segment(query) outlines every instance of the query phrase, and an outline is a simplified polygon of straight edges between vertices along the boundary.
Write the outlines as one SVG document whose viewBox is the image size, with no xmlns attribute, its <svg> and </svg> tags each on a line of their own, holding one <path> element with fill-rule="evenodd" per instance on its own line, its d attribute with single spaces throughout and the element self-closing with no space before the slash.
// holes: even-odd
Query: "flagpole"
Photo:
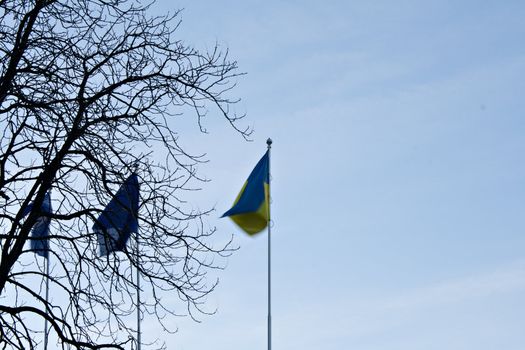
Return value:
<svg viewBox="0 0 525 350">
<path fill-rule="evenodd" d="M 137 350 L 141 350 L 141 333 L 140 306 L 140 277 L 139 262 L 140 264 L 139 257 L 139 234 L 137 229 L 136 238 L 136 253 L 137 261 L 136 274 L 137 296 L 136 300 L 137 306 Z"/>
<path fill-rule="evenodd" d="M 140 294 L 140 261 L 139 238 L 139 229 L 137 226 L 136 235 L 136 264 L 137 262 L 136 271 L 136 294 L 137 316 L 137 350 L 141 350 L 141 328 L 140 307 L 141 303 Z M 137 174 L 136 173 L 139 167 L 138 161 L 133 164 L 133 173 Z M 137 220 L 139 218 L 134 218 Z"/>
<path fill-rule="evenodd" d="M 46 258 L 45 256 L 46 262 L 45 274 L 46 280 L 46 292 L 45 296 L 46 306 L 46 315 L 49 308 L 48 306 L 49 300 L 49 270 L 50 266 L 49 257 L 48 255 Z M 45 322 L 44 341 L 44 350 L 47 350 L 48 346 L 48 322 L 47 318 L 45 318 Z"/>
<path fill-rule="evenodd" d="M 267 142 L 268 154 L 268 210 L 268 222 L 267 226 L 268 236 L 268 310 L 267 339 L 268 350 L 271 350 L 271 222 L 270 209 L 271 203 L 270 188 L 271 190 L 270 181 L 271 181 L 270 176 L 271 175 L 270 168 L 270 154 L 272 142 L 271 138 L 268 138 L 266 144 Z"/>
</svg>

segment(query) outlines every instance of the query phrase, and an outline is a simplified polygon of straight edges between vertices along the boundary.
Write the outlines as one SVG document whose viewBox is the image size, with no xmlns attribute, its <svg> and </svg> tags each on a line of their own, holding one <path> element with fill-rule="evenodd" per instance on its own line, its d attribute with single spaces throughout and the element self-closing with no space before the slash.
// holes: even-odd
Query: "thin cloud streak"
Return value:
<svg viewBox="0 0 525 350">
<path fill-rule="evenodd" d="M 418 287 L 390 293 L 390 297 L 380 298 L 345 300 L 336 299 L 332 300 L 325 299 L 326 303 L 319 303 L 313 308 L 305 308 L 299 312 L 295 311 L 278 320 L 276 337 L 282 336 L 287 339 L 295 339 L 302 343 L 311 345 L 311 341 L 324 341 L 336 338 L 342 339 L 351 343 L 365 337 L 376 337 L 389 332 L 397 327 L 416 322 L 424 314 L 432 314 L 432 310 L 437 309 L 456 310 L 459 316 L 463 303 L 483 304 L 495 297 L 501 298 L 506 295 L 525 291 L 525 258 L 497 269 L 452 280 L 447 280 L 440 283 Z M 305 334 L 304 329 L 311 329 L 312 325 L 316 325 L 315 336 L 309 333 Z"/>
</svg>

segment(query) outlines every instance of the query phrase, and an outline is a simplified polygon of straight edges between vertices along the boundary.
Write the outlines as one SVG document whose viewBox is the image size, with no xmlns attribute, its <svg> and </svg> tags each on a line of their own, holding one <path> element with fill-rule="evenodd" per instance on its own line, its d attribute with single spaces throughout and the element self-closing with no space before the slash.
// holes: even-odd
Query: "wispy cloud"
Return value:
<svg viewBox="0 0 525 350">
<path fill-rule="evenodd" d="M 459 314 L 466 305 L 479 304 L 480 307 L 495 300 L 503 300 L 505 295 L 525 291 L 525 260 L 519 260 L 510 264 L 494 269 L 456 279 L 448 280 L 429 285 L 423 285 L 415 288 L 392 291 L 376 297 L 357 300 L 323 299 L 323 303 L 316 303 L 314 307 L 306 306 L 301 310 L 292 311 L 285 317 L 278 321 L 277 336 L 281 333 L 284 339 L 293 339 L 300 342 L 309 349 L 313 345 L 336 339 L 345 342 L 358 342 L 360 338 L 379 337 L 399 327 L 418 322 L 422 314 L 430 314 L 437 309 L 455 310 Z"/>
<path fill-rule="evenodd" d="M 520 260 L 508 266 L 492 271 L 488 271 L 484 273 L 465 277 L 461 279 L 445 281 L 441 283 L 410 290 L 401 295 L 395 296 L 383 302 L 383 309 L 409 309 L 440 306 L 444 304 L 459 303 L 465 300 L 471 300 L 475 298 L 484 298 L 509 292 L 520 291 L 525 289 L 525 260 Z"/>
</svg>

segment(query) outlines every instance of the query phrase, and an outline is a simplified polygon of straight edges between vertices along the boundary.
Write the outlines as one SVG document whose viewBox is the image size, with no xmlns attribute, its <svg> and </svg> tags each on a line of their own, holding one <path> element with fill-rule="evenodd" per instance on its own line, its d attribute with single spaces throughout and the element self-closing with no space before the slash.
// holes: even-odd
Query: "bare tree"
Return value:
<svg viewBox="0 0 525 350">
<path fill-rule="evenodd" d="M 208 109 L 213 110 L 243 136 L 248 137 L 251 130 L 238 128 L 236 121 L 242 117 L 232 113 L 230 107 L 237 101 L 228 97 L 238 75 L 237 64 L 217 47 L 203 53 L 174 38 L 179 22 L 177 13 L 162 17 L 148 16 L 148 6 L 129 0 L 0 0 L 0 250 L 0 347 L 19 349 L 35 348 L 41 336 L 41 324 L 29 320 L 47 319 L 62 348 L 91 349 L 132 347 L 135 326 L 128 316 L 136 310 L 134 295 L 137 282 L 131 271 L 138 268 L 143 278 L 142 289 L 152 295 L 144 309 L 165 328 L 165 316 L 184 313 L 193 316 L 206 311 L 203 307 L 204 297 L 216 287 L 205 278 L 210 269 L 221 268 L 216 259 L 231 254 L 231 242 L 214 248 L 209 237 L 214 233 L 201 220 L 208 213 L 191 211 L 184 203 L 184 193 L 200 182 L 195 166 L 203 160 L 180 147 L 176 130 L 177 118 L 192 116 L 204 133 L 202 120 Z M 141 185 L 139 220 L 140 253 L 130 248 L 116 254 L 98 257 L 97 237 L 91 228 L 94 221 L 132 171 L 137 172 Z M 42 261 L 30 250 L 31 230 L 43 215 L 52 221 L 49 238 L 52 271 L 46 276 Z M 54 297 L 48 304 L 35 282 L 49 277 Z M 41 206 L 48 191 L 52 193 L 53 213 L 42 212 Z M 175 309 L 163 301 L 163 296 L 178 295 L 179 303 Z M 34 203 L 28 215 L 24 217 L 24 209 Z"/>
</svg>

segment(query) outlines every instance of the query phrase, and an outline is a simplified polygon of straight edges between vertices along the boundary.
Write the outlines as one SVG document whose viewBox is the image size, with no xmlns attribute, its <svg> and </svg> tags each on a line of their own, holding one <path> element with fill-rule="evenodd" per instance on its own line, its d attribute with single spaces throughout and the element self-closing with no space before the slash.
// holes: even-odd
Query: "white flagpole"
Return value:
<svg viewBox="0 0 525 350">
<path fill-rule="evenodd" d="M 268 218 L 267 228 L 268 234 L 268 316 L 267 335 L 268 337 L 267 342 L 268 346 L 268 350 L 271 350 L 271 228 L 270 205 L 271 200 L 270 192 L 271 188 L 270 183 L 271 179 L 270 178 L 271 173 L 270 170 L 270 153 L 272 141 L 270 138 L 267 139 L 268 157 Z"/>
<path fill-rule="evenodd" d="M 49 255 L 45 257 L 46 261 L 45 275 L 46 281 L 46 292 L 45 296 L 46 304 L 46 314 L 48 309 L 49 295 L 49 278 L 50 280 L 49 273 L 50 264 L 49 259 Z M 47 350 L 48 344 L 48 321 L 46 317 L 45 321 L 44 342 L 44 350 Z"/>
</svg>

